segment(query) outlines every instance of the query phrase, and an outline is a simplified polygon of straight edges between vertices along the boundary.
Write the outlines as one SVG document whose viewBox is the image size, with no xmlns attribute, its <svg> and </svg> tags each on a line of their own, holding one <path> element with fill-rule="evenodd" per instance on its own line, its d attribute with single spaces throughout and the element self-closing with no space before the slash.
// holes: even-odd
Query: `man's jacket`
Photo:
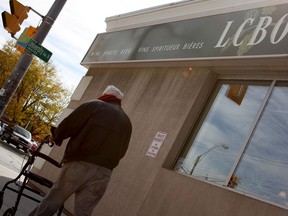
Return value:
<svg viewBox="0 0 288 216">
<path fill-rule="evenodd" d="M 105 102 L 101 100 L 91 100 L 81 105 L 77 108 L 67 117 L 61 122 L 55 131 L 54 137 L 56 144 L 61 145 L 62 141 L 67 138 L 70 138 L 67 145 L 63 159 L 63 163 L 71 161 L 87 161 L 111 169 L 111 170 L 118 165 L 119 161 L 125 154 L 129 144 L 132 130 L 132 126 L 129 118 L 118 104 L 111 102 Z"/>
</svg>

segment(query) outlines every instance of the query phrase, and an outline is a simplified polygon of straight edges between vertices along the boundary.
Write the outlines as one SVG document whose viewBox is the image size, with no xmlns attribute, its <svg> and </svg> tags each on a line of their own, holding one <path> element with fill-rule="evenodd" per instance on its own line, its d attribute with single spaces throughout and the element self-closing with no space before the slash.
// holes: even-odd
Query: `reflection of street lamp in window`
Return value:
<svg viewBox="0 0 288 216">
<path fill-rule="evenodd" d="M 196 166 L 209 152 L 218 147 L 222 147 L 222 148 L 226 149 L 230 148 L 226 145 L 224 144 L 217 144 L 219 145 L 215 145 L 209 149 L 205 152 L 197 156 L 197 157 L 194 164 L 192 169 L 191 170 L 189 174 L 192 175 L 192 173 L 193 173 Z"/>
</svg>

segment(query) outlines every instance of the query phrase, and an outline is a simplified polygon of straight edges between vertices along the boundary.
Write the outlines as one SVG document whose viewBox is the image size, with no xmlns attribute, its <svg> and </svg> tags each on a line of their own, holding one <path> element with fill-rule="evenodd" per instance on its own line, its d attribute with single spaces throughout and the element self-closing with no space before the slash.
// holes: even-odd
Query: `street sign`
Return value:
<svg viewBox="0 0 288 216">
<path fill-rule="evenodd" d="M 25 49 L 27 50 L 41 59 L 46 62 L 48 62 L 50 58 L 52 55 L 52 53 L 48 50 L 42 46 L 32 39 L 30 39 Z"/>
<path fill-rule="evenodd" d="M 24 33 L 22 33 L 19 38 L 17 42 L 17 44 L 23 47 L 28 51 L 38 57 L 42 60 L 46 62 L 48 62 L 51 56 L 52 56 L 52 52 L 51 52 L 44 47 L 28 36 Z"/>
</svg>

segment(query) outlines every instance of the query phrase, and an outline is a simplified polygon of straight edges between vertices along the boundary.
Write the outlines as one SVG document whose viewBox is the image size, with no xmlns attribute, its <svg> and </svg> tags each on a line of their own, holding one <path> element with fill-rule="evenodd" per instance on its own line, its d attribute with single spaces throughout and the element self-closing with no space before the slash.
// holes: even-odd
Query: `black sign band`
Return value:
<svg viewBox="0 0 288 216">
<path fill-rule="evenodd" d="M 287 54 L 288 42 L 288 4 L 279 5 L 224 14 L 162 24 L 114 32 L 98 34 L 81 63 L 83 65 L 96 63 L 115 62 L 124 62 L 136 60 L 149 60 L 190 59 L 218 57 L 252 56 L 267 55 L 280 55 Z"/>
</svg>

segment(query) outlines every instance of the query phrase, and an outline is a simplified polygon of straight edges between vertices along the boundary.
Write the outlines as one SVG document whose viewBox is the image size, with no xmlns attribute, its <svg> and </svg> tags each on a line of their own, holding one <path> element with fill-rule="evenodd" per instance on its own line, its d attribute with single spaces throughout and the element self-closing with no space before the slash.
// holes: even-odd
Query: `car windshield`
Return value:
<svg viewBox="0 0 288 216">
<path fill-rule="evenodd" d="M 19 126 L 15 126 L 15 132 L 19 133 L 20 134 L 29 139 L 31 139 L 31 133 L 23 128 L 22 128 Z"/>
</svg>

